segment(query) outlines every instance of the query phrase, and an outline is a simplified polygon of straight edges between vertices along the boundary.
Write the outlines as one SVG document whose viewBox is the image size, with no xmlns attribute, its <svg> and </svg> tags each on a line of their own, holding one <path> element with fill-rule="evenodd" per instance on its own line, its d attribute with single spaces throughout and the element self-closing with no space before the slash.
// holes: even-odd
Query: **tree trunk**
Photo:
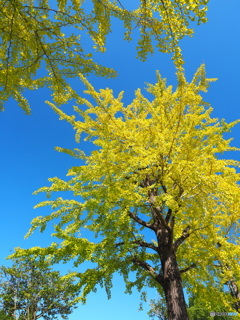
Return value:
<svg viewBox="0 0 240 320">
<path fill-rule="evenodd" d="M 178 267 L 176 258 L 175 253 L 168 251 L 161 260 L 162 264 L 163 276 L 163 283 L 162 283 L 166 301 L 168 312 L 168 320 L 189 320 L 187 312 L 187 309 L 184 296 L 180 272 Z"/>
</svg>

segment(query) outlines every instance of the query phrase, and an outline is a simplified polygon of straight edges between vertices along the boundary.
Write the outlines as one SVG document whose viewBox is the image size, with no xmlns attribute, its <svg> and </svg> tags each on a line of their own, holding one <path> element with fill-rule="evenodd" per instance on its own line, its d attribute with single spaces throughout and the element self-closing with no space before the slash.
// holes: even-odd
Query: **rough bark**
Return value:
<svg viewBox="0 0 240 320">
<path fill-rule="evenodd" d="M 167 213 L 164 212 L 164 206 L 159 205 L 155 198 L 158 196 L 158 189 L 154 187 L 148 190 L 148 201 L 150 207 L 152 218 L 151 222 L 147 222 L 141 219 L 133 213 L 129 211 L 129 216 L 136 222 L 142 226 L 152 230 L 155 232 L 158 244 L 157 246 L 141 241 L 134 241 L 135 244 L 141 247 L 150 248 L 158 253 L 161 263 L 161 270 L 159 274 L 157 272 L 154 268 L 145 261 L 140 260 L 136 255 L 133 259 L 133 263 L 141 267 L 145 270 L 162 286 L 165 296 L 168 313 L 168 320 L 189 320 L 187 312 L 187 307 L 185 301 L 181 277 L 181 273 L 189 270 L 195 266 L 195 263 L 181 271 L 179 270 L 176 255 L 177 249 L 190 235 L 190 226 L 187 226 L 180 237 L 174 241 L 174 233 L 175 217 L 171 208 L 168 209 Z M 152 178 L 147 174 L 145 178 L 141 183 L 140 186 L 144 188 L 150 188 L 155 182 L 159 180 L 159 176 Z M 161 183 L 162 188 L 165 193 L 167 193 L 167 189 L 165 185 Z M 182 194 L 183 190 L 179 189 L 179 196 Z"/>
<path fill-rule="evenodd" d="M 231 293 L 232 297 L 235 297 L 237 301 L 238 302 L 235 302 L 233 306 L 237 312 L 240 312 L 240 292 L 236 282 L 232 280 L 225 283 L 227 284 L 230 291 L 230 295 Z"/>
<path fill-rule="evenodd" d="M 190 320 L 187 313 L 187 309 L 184 296 L 181 278 L 180 270 L 179 270 L 175 254 L 172 250 L 172 252 L 167 252 L 162 259 L 163 281 L 162 285 L 165 295 L 166 302 L 168 311 L 168 320 Z"/>
</svg>

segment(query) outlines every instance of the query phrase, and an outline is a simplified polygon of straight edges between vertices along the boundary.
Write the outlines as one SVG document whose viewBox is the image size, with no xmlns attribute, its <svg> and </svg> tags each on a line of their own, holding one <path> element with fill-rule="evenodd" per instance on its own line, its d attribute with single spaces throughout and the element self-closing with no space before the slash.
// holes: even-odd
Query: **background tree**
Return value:
<svg viewBox="0 0 240 320">
<path fill-rule="evenodd" d="M 150 309 L 148 313 L 151 319 L 166 320 L 168 320 L 167 312 L 167 308 L 165 299 L 161 297 L 157 300 L 151 300 L 150 303 Z"/>
<path fill-rule="evenodd" d="M 46 86 L 51 88 L 55 102 L 62 103 L 72 96 L 73 91 L 66 79 L 78 76 L 79 73 L 86 74 L 93 73 L 99 76 L 113 76 L 116 72 L 106 67 L 102 67 L 93 60 L 86 34 L 92 41 L 94 49 L 104 52 L 106 43 L 106 37 L 111 31 L 111 21 L 113 17 L 119 19 L 123 22 L 125 29 L 125 38 L 130 41 L 132 30 L 138 28 L 140 35 L 137 48 L 139 57 L 144 60 L 148 53 L 154 52 L 153 40 L 156 44 L 156 48 L 163 52 L 174 52 L 174 58 L 179 66 L 181 62 L 181 54 L 178 45 L 179 40 L 186 35 L 192 35 L 191 21 L 205 22 L 208 0 L 182 1 L 173 1 L 163 0 L 158 2 L 151 0 L 137 1 L 134 6 L 127 1 L 100 0 L 94 0 L 86 2 L 74 0 L 51 2 L 47 0 L 7 0 L 0 3 L 0 38 L 1 42 L 0 55 L 0 108 L 3 108 L 4 102 L 11 97 L 17 100 L 20 106 L 29 114 L 30 110 L 29 104 L 23 94 L 25 89 L 35 89 Z"/>
<path fill-rule="evenodd" d="M 14 320 L 14 318 L 13 317 L 8 315 L 2 310 L 0 310 L 0 320 Z"/>
<path fill-rule="evenodd" d="M 74 283 L 73 279 L 65 278 L 61 278 L 59 271 L 52 271 L 48 262 L 41 258 L 34 258 L 29 257 L 25 259 L 14 259 L 12 267 L 1 267 L 0 273 L 1 277 L 0 290 L 0 299 L 3 319 L 17 319 L 26 320 L 30 319 L 35 320 L 41 318 L 46 320 L 57 319 L 61 316 L 62 318 L 67 319 L 67 315 L 71 313 L 76 303 L 75 299 L 79 293 L 77 287 Z"/>
<path fill-rule="evenodd" d="M 84 111 L 74 107 L 80 118 L 67 115 L 51 103 L 53 109 L 64 119 L 71 123 L 76 132 L 77 142 L 82 133 L 96 147 L 88 156 L 81 150 L 56 149 L 80 158 L 80 166 L 69 170 L 68 175 L 73 177 L 66 181 L 58 178 L 49 179 L 52 185 L 40 189 L 38 192 L 46 192 L 49 198 L 54 191 L 69 191 L 80 200 L 58 198 L 45 201 L 37 206 L 52 206 L 53 212 L 48 216 L 34 218 L 30 232 L 39 227 L 42 232 L 49 221 L 58 218 L 60 222 L 56 224 L 54 235 L 61 241 L 46 248 L 33 248 L 29 250 L 17 250 L 16 256 L 30 254 L 54 256 L 54 262 L 73 260 L 75 267 L 86 261 L 92 262 L 92 268 L 78 274 L 84 302 L 88 293 L 95 289 L 99 283 L 104 286 L 110 297 L 113 273 L 118 272 L 124 277 L 129 294 L 134 286 L 141 292 L 146 287 L 155 287 L 165 296 L 169 320 L 188 319 L 183 291 L 183 287 L 196 296 L 206 310 L 213 311 L 220 301 L 230 312 L 236 300 L 229 292 L 222 290 L 225 283 L 233 278 L 239 279 L 238 255 L 239 251 L 238 223 L 239 219 L 239 176 L 236 170 L 240 163 L 230 159 L 219 158 L 220 153 L 239 149 L 229 146 L 230 140 L 225 139 L 223 134 L 231 129 L 238 121 L 228 124 L 211 116 L 212 109 L 202 99 L 200 92 L 206 91 L 210 80 L 205 77 L 204 66 L 201 66 L 189 84 L 182 73 L 178 71 L 178 85 L 176 90 L 166 86 L 165 81 L 159 76 L 156 84 L 148 86 L 148 93 L 152 95 L 152 100 L 146 99 L 138 89 L 133 102 L 125 107 L 121 101 L 122 93 L 116 99 L 110 89 L 97 91 L 83 78 L 87 91 L 95 102 L 79 97 L 79 101 L 87 107 Z M 231 265 L 231 270 L 224 269 L 220 270 L 216 262 Z M 87 229 L 90 235 L 88 239 L 80 236 L 79 232 Z M 128 277 L 133 274 L 137 275 L 135 281 Z M 216 245 L 221 242 L 221 249 Z"/>
<path fill-rule="evenodd" d="M 225 311 L 224 307 L 221 306 L 221 300 L 217 309 L 218 310 L 214 310 L 214 312 L 223 314 L 221 316 L 219 315 L 210 315 L 210 312 L 207 310 L 205 308 L 202 304 L 198 302 L 194 296 L 190 296 L 188 300 L 188 309 L 189 319 L 192 320 L 216 320 L 220 319 L 225 320 L 232 320 L 236 319 L 236 313 L 232 317 L 228 312 L 228 315 L 224 316 Z M 168 320 L 166 303 L 164 299 L 161 298 L 157 300 L 151 300 L 150 303 L 150 310 L 148 314 L 149 314 L 150 318 L 157 320 Z"/>
</svg>

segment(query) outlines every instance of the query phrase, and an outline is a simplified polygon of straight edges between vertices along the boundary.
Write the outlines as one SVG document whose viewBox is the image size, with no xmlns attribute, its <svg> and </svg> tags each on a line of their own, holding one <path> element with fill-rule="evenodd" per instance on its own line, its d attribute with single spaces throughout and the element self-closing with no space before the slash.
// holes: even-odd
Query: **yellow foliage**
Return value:
<svg viewBox="0 0 240 320">
<path fill-rule="evenodd" d="M 79 116 L 69 116 L 51 103 L 52 108 L 64 119 L 71 123 L 79 138 L 83 133 L 95 147 L 91 153 L 80 158 L 85 164 L 69 169 L 70 180 L 66 181 L 56 178 L 50 179 L 51 186 L 40 189 L 50 195 L 56 191 L 70 191 L 79 198 L 79 202 L 60 198 L 39 205 L 51 205 L 54 211 L 46 217 L 33 219 L 32 231 L 37 228 L 44 229 L 47 222 L 56 218 L 62 220 L 55 228 L 55 235 L 62 241 L 56 250 L 42 249 L 41 254 L 52 254 L 59 260 L 77 259 L 75 266 L 88 259 L 99 267 L 88 270 L 80 278 L 86 294 L 93 289 L 100 279 L 110 288 L 112 274 L 117 271 L 124 276 L 129 293 L 134 284 L 140 291 L 145 285 L 156 286 L 153 274 L 159 272 L 159 256 L 156 252 L 157 247 L 160 253 L 163 243 L 159 243 L 158 230 L 167 230 L 172 250 L 176 251 L 179 267 L 184 269 L 195 263 L 196 267 L 183 274 L 183 281 L 189 291 L 202 297 L 207 301 L 212 301 L 213 291 L 220 296 L 223 305 L 231 305 L 234 300 L 230 295 L 222 292 L 223 283 L 239 278 L 239 242 L 238 233 L 240 213 L 239 182 L 238 169 L 240 162 L 223 158 L 223 152 L 240 150 L 229 145 L 230 140 L 225 139 L 224 134 L 240 121 L 229 123 L 211 117 L 212 108 L 201 99 L 200 91 L 206 91 L 210 80 L 205 77 L 205 69 L 203 65 L 197 70 L 192 82 L 188 83 L 185 78 L 183 72 L 178 71 L 178 85 L 176 89 L 166 86 L 166 82 L 158 73 L 156 84 L 148 86 L 147 90 L 152 96 L 151 100 L 144 97 L 140 90 L 136 91 L 135 99 L 128 106 L 122 103 L 122 92 L 116 99 L 109 88 L 97 92 L 85 78 L 81 77 L 87 88 L 86 92 L 93 98 L 84 111 L 76 107 Z M 153 268 L 147 272 L 136 267 L 131 261 L 137 255 L 143 260 L 151 262 Z M 95 243 L 75 235 L 86 229 L 96 237 Z M 129 271 L 137 271 L 137 281 L 132 283 L 128 278 Z M 84 103 L 88 100 L 78 98 Z M 157 223 L 160 229 L 154 229 Z"/>
<path fill-rule="evenodd" d="M 103 52 L 106 50 L 106 37 L 111 32 L 112 24 L 112 17 L 119 19 L 123 22 L 126 33 L 125 37 L 129 40 L 134 29 L 138 27 L 140 35 L 137 47 L 139 59 L 145 60 L 148 54 L 154 51 L 153 41 L 156 41 L 156 48 L 161 51 L 173 53 L 175 64 L 180 68 L 183 62 L 181 52 L 177 42 L 186 35 L 192 35 L 193 31 L 189 26 L 190 21 L 195 20 L 199 23 L 206 22 L 207 0 L 197 0 L 193 2 L 185 1 L 171 1 L 167 0 L 161 1 L 152 0 L 136 2 L 136 7 L 128 10 L 128 3 L 124 4 L 113 0 L 93 0 L 86 3 L 78 0 L 58 1 L 56 5 L 48 0 L 14 0 L 16 1 L 7 0 L 0 4 L 0 37 L 1 41 L 0 54 L 0 109 L 3 109 L 4 102 L 13 97 L 26 113 L 30 113 L 30 107 L 26 99 L 21 96 L 25 89 L 31 90 L 47 86 L 52 90 L 55 103 L 62 104 L 66 102 L 75 94 L 65 79 L 75 77 L 80 73 L 85 74 L 94 73 L 99 76 L 113 76 L 117 74 L 114 70 L 99 65 L 92 60 L 92 53 L 85 51 L 81 36 L 86 34 L 91 38 L 94 48 Z M 42 76 L 38 75 L 41 70 Z"/>
</svg>

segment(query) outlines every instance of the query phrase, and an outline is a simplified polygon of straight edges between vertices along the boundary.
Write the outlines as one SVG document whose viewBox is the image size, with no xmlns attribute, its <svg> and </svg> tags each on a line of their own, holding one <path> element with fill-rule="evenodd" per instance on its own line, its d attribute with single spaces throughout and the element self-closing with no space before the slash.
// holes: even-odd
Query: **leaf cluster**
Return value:
<svg viewBox="0 0 240 320">
<path fill-rule="evenodd" d="M 0 39 L 1 43 L 0 54 L 0 108 L 3 109 L 4 102 L 13 97 L 26 113 L 30 113 L 30 106 L 23 94 L 26 89 L 32 90 L 43 87 L 49 87 L 52 91 L 55 102 L 60 104 L 69 100 L 74 92 L 68 83 L 67 78 L 76 77 L 79 73 L 84 74 L 94 73 L 99 76 L 113 76 L 117 73 L 111 69 L 101 66 L 92 59 L 92 53 L 86 47 L 86 34 L 91 39 L 93 48 L 105 52 L 106 36 L 111 32 L 112 18 L 120 19 L 123 23 L 126 31 L 125 37 L 130 41 L 132 31 L 138 27 L 140 36 L 137 48 L 139 58 L 145 61 L 147 54 L 153 52 L 153 41 L 157 42 L 156 46 L 161 52 L 174 52 L 174 59 L 179 67 L 182 63 L 182 58 L 178 43 L 180 39 L 193 33 L 189 22 L 196 19 L 199 23 L 206 22 L 207 0 L 187 1 L 151 0 L 138 2 L 135 8 L 128 9 L 128 4 L 113 0 L 93 0 L 87 3 L 77 0 L 64 1 L 60 0 L 55 4 L 45 0 L 7 0 L 0 3 Z"/>
</svg>

